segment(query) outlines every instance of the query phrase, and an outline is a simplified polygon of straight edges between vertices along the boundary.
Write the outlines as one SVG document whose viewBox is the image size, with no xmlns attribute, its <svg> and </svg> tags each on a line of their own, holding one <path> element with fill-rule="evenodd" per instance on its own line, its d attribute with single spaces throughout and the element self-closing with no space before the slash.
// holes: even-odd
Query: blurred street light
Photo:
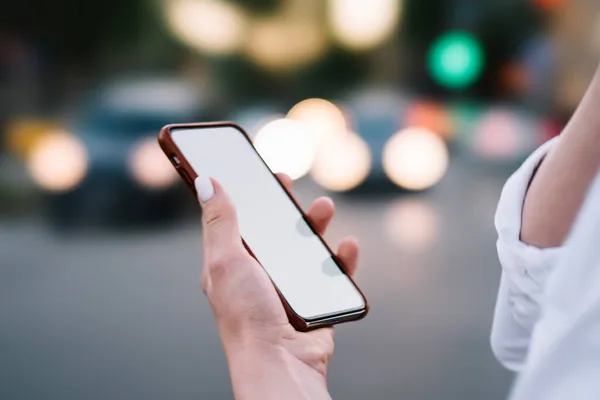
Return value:
<svg viewBox="0 0 600 400">
<path fill-rule="evenodd" d="M 60 128 L 60 124 L 56 121 L 39 118 L 28 117 L 16 118 L 6 124 L 5 131 L 6 132 L 5 143 L 7 149 L 9 153 L 22 159 L 26 159 L 30 153 L 36 146 L 39 141 L 50 133 Z"/>
<path fill-rule="evenodd" d="M 274 70 L 288 70 L 298 68 L 312 63 L 319 59 L 325 52 L 327 45 L 325 33 L 322 28 L 312 21 L 286 16 L 254 21 L 251 26 L 245 50 L 250 59 L 259 65 Z"/>
<path fill-rule="evenodd" d="M 37 185 L 46 190 L 54 192 L 60 192 L 69 190 L 77 186 L 85 176 L 87 171 L 88 156 L 85 147 L 76 138 L 65 132 L 51 132 L 36 143 L 32 151 L 29 155 L 28 164 L 29 173 Z"/>
<path fill-rule="evenodd" d="M 315 148 L 311 137 L 306 128 L 301 122 L 285 119 L 278 119 L 268 123 L 261 128 L 254 139 L 254 145 L 261 156 L 272 171 L 276 173 L 281 172 L 287 174 L 293 179 L 298 179 L 307 174 L 310 170 L 313 164 L 315 157 Z"/>
<path fill-rule="evenodd" d="M 449 154 L 444 141 L 436 134 L 422 127 L 412 127 L 400 131 L 390 138 L 383 151 L 383 168 L 386 174 L 394 183 L 403 188 L 411 190 L 423 190 L 434 186 L 446 173 L 449 161 Z"/>
<path fill-rule="evenodd" d="M 371 168 L 371 155 L 368 145 L 356 133 L 349 132 L 325 143 L 318 153 L 311 172 L 313 179 L 325 189 L 338 192 L 348 191 L 357 187 L 367 178 Z"/>
<path fill-rule="evenodd" d="M 440 135 L 445 139 L 449 139 L 453 132 L 452 120 L 444 107 L 440 104 L 434 102 L 422 101 L 417 101 L 409 107 L 405 115 L 404 125 L 409 126 L 420 126 Z"/>
<path fill-rule="evenodd" d="M 130 171 L 136 181 L 143 186 L 150 189 L 164 189 L 174 184 L 177 180 L 177 173 L 160 148 L 154 138 L 149 138 L 140 142 L 133 147 L 130 156 Z"/>
<path fill-rule="evenodd" d="M 403 4 L 401 0 L 329 0 L 329 17 L 332 34 L 339 43 L 348 48 L 355 50 L 367 50 L 375 47 L 390 37 L 398 25 Z"/>
<path fill-rule="evenodd" d="M 314 141 L 317 151 L 327 142 L 341 135 L 345 135 L 347 131 L 345 116 L 339 108 L 331 102 L 323 99 L 316 98 L 312 98 L 301 101 L 291 108 L 287 115 L 287 118 L 301 122 L 305 124 Z"/>
<path fill-rule="evenodd" d="M 521 95 L 525 93 L 531 80 L 529 72 L 523 62 L 516 61 L 507 64 L 503 66 L 500 72 L 500 82 L 504 90 L 509 93 Z"/>
<path fill-rule="evenodd" d="M 537 6 L 545 10 L 546 10 L 550 11 L 556 9 L 562 5 L 566 1 L 564 0 L 532 0 L 533 3 Z"/>
<path fill-rule="evenodd" d="M 476 153 L 483 157 L 500 160 L 505 159 L 511 159 L 515 157 L 519 154 L 521 137 L 528 132 L 523 132 L 517 116 L 506 110 L 492 108 L 483 115 L 480 122 L 476 128 L 474 140 L 472 144 Z"/>
<path fill-rule="evenodd" d="M 217 55 L 227 55 L 236 51 L 244 38 L 246 26 L 246 17 L 241 9 L 233 4 L 216 0 L 166 0 L 166 18 L 171 31 L 183 42 L 199 51 Z"/>
<path fill-rule="evenodd" d="M 428 60 L 428 68 L 434 80 L 439 84 L 450 89 L 462 89 L 472 84 L 478 79 L 482 72 L 484 64 L 484 55 L 482 47 L 478 39 L 469 33 L 460 31 L 452 31 L 444 34 L 437 39 L 432 45 L 429 51 Z"/>
</svg>

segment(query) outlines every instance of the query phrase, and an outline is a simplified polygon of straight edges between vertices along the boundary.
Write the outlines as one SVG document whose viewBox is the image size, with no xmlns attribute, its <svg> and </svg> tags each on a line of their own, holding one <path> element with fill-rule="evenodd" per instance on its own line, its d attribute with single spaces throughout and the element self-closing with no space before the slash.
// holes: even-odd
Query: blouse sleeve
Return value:
<svg viewBox="0 0 600 400">
<path fill-rule="evenodd" d="M 521 220 L 524 200 L 531 179 L 542 159 L 559 138 L 554 138 L 537 149 L 509 179 L 502 190 L 495 218 L 495 225 L 498 235 L 497 250 L 502 272 L 496 304 L 491 334 L 491 346 L 494 354 L 498 361 L 507 368 L 514 371 L 520 370 L 525 363 L 534 326 L 540 317 L 540 309 L 545 282 L 563 247 L 541 249 L 524 243 L 520 240 Z"/>
</svg>

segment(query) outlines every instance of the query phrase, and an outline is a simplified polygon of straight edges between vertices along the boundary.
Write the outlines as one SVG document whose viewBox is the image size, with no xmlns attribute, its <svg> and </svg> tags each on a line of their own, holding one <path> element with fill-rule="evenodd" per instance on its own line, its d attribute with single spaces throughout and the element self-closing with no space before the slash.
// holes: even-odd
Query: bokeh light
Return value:
<svg viewBox="0 0 600 400">
<path fill-rule="evenodd" d="M 296 19 L 289 17 L 282 17 L 254 21 L 248 35 L 245 51 L 249 58 L 257 64 L 266 68 L 277 71 L 291 70 L 308 65 L 318 60 L 325 52 L 327 48 L 327 42 L 324 30 L 316 24 L 308 20 Z"/>
<path fill-rule="evenodd" d="M 50 133 L 42 138 L 35 146 L 29 155 L 28 162 L 28 166 L 29 172 L 35 183 L 45 190 L 56 192 L 66 191 L 74 188 L 82 181 L 86 174 L 88 158 L 86 149 L 80 141 L 66 132 L 57 132 Z"/>
<path fill-rule="evenodd" d="M 178 174 L 162 151 L 154 138 L 148 138 L 136 144 L 131 150 L 129 167 L 132 175 L 139 184 L 149 189 L 164 189 L 174 184 L 178 178 Z"/>
<path fill-rule="evenodd" d="M 434 102 L 426 101 L 417 101 L 407 109 L 404 120 L 404 124 L 407 126 L 420 126 L 440 135 L 448 140 L 453 132 L 452 120 L 449 114 L 442 105 Z"/>
<path fill-rule="evenodd" d="M 30 153 L 35 147 L 39 141 L 53 131 L 60 129 L 60 125 L 54 121 L 48 121 L 40 118 L 24 117 L 26 118 L 16 119 L 8 123 L 5 127 L 5 142 L 9 152 L 14 154 L 23 159 L 27 158 Z"/>
<path fill-rule="evenodd" d="M 531 0 L 533 4 L 545 10 L 549 11 L 557 9 L 565 3 L 565 0 Z"/>
<path fill-rule="evenodd" d="M 390 138 L 384 147 L 382 163 L 385 173 L 394 183 L 403 188 L 411 190 L 422 190 L 432 187 L 443 177 L 447 170 L 449 161 L 449 154 L 444 141 L 436 134 L 427 129 L 420 127 L 412 127 L 400 131 Z"/>
<path fill-rule="evenodd" d="M 520 148 L 520 136 L 526 133 L 522 130 L 517 116 L 507 110 L 499 108 L 492 108 L 483 115 L 475 131 L 475 137 L 472 145 L 476 153 L 481 156 L 490 159 L 511 159 L 518 155 Z"/>
<path fill-rule="evenodd" d="M 305 125 L 297 121 L 285 119 L 278 119 L 268 123 L 261 128 L 254 139 L 254 145 L 259 153 L 271 170 L 275 173 L 281 172 L 287 174 L 293 179 L 298 179 L 307 174 L 310 170 L 313 164 L 315 157 L 315 148 L 311 137 L 308 133 Z"/>
<path fill-rule="evenodd" d="M 168 26 L 177 38 L 198 51 L 218 55 L 226 55 L 235 52 L 241 44 L 245 34 L 246 24 L 246 16 L 240 8 L 230 3 L 214 0 L 167 0 L 165 13 Z"/>
<path fill-rule="evenodd" d="M 500 79 L 503 89 L 509 93 L 514 94 L 522 94 L 527 90 L 529 81 L 528 71 L 524 63 L 517 61 L 506 64 L 500 71 Z"/>
<path fill-rule="evenodd" d="M 469 33 L 460 31 L 453 31 L 444 34 L 437 39 L 432 45 L 429 51 L 428 58 L 428 68 L 434 80 L 439 84 L 450 89 L 462 89 L 472 84 L 478 79 L 482 72 L 484 64 L 484 53 L 480 42 L 476 37 Z"/>
<path fill-rule="evenodd" d="M 325 145 L 328 141 L 332 140 L 341 135 L 345 135 L 347 130 L 345 117 L 342 111 L 334 104 L 327 100 L 316 98 L 309 98 L 298 103 L 287 113 L 287 118 L 304 123 L 312 137 L 318 150 Z"/>
<path fill-rule="evenodd" d="M 361 50 L 370 49 L 380 44 L 392 34 L 398 23 L 402 9 L 402 0 L 329 0 L 329 16 L 332 34 L 339 43 L 348 48 L 355 50 Z"/>
<path fill-rule="evenodd" d="M 368 146 L 361 137 L 352 132 L 348 132 L 347 134 L 326 142 L 317 155 L 315 162 L 311 171 L 311 175 L 316 182 L 326 189 L 332 191 L 341 192 L 348 191 L 357 187 L 367 178 L 371 168 L 371 154 Z"/>
<path fill-rule="evenodd" d="M 438 219 L 436 214 L 431 205 L 424 200 L 419 198 L 402 198 L 392 203 L 385 212 L 383 221 L 385 231 L 390 241 L 398 246 L 403 250 L 411 252 L 421 252 L 429 250 L 434 244 L 436 240 L 438 231 Z"/>
</svg>

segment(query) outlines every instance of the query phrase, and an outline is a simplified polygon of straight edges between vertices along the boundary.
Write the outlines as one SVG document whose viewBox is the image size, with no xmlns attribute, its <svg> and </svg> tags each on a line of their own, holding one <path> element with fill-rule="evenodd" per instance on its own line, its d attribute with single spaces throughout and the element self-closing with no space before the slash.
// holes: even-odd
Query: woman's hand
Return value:
<svg viewBox="0 0 600 400">
<path fill-rule="evenodd" d="M 226 193 L 217 181 L 207 178 L 197 178 L 195 183 L 199 201 L 203 210 L 203 256 L 202 287 L 208 298 L 216 319 L 232 377 L 234 392 L 237 399 L 316 399 L 329 398 L 326 385 L 326 367 L 334 349 L 333 328 L 324 328 L 305 333 L 296 331 L 290 324 L 280 299 L 267 274 L 259 264 L 246 250 L 240 238 L 235 208 Z M 314 201 L 306 214 L 318 233 L 324 233 L 334 214 L 334 204 L 329 198 L 323 197 Z M 355 238 L 346 238 L 339 245 L 337 255 L 350 275 L 357 271 L 358 245 Z M 286 175 L 278 174 L 280 180 L 290 193 L 293 182 Z"/>
</svg>

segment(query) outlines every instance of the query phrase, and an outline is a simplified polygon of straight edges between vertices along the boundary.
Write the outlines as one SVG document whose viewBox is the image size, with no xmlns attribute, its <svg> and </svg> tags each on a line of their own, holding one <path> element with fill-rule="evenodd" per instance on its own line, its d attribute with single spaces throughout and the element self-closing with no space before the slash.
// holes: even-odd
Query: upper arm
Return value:
<svg viewBox="0 0 600 400">
<path fill-rule="evenodd" d="M 491 335 L 491 347 L 496 358 L 508 369 L 519 370 L 526 360 L 533 329 L 540 317 L 546 279 L 555 264 L 555 260 L 560 252 L 560 248 L 540 249 L 523 243 L 520 238 L 522 208 L 528 185 L 536 168 L 554 141 L 550 141 L 533 153 L 505 184 L 499 203 L 495 219 L 495 223 L 498 235 L 497 248 L 499 260 L 502 267 L 502 276 L 498 292 Z"/>
</svg>

